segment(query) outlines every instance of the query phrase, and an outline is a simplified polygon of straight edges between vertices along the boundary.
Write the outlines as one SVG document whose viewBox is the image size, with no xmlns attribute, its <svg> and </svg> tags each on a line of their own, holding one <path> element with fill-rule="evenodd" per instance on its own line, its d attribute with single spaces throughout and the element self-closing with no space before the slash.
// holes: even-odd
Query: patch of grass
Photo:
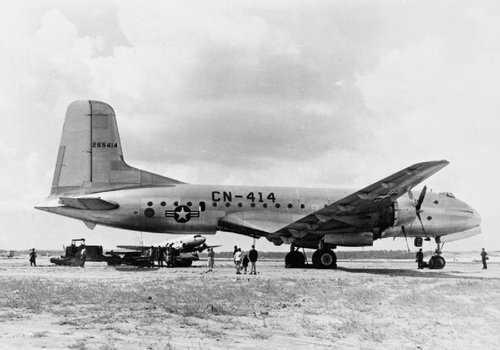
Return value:
<svg viewBox="0 0 500 350">
<path fill-rule="evenodd" d="M 41 331 L 39 332 L 35 332 L 33 335 L 33 337 L 38 338 L 47 337 L 48 331 Z"/>
</svg>

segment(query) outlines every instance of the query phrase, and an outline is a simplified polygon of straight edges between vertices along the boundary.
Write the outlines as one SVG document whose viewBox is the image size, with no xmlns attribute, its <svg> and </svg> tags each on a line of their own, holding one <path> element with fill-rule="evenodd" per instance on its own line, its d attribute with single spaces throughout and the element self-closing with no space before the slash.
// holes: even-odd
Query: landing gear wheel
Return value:
<svg viewBox="0 0 500 350">
<path fill-rule="evenodd" d="M 445 267 L 446 263 L 444 258 L 438 255 L 436 255 L 431 257 L 428 264 L 429 264 L 429 269 L 442 269 Z"/>
<path fill-rule="evenodd" d="M 304 254 L 298 251 L 294 251 L 289 253 L 288 253 L 285 258 L 285 267 L 288 268 L 300 268 L 304 267 L 305 263 L 305 259 Z"/>
<path fill-rule="evenodd" d="M 337 259 L 335 253 L 329 249 L 317 249 L 313 254 L 312 258 L 313 266 L 317 268 L 322 268 L 326 269 L 330 268 L 335 269 L 337 268 Z"/>
</svg>

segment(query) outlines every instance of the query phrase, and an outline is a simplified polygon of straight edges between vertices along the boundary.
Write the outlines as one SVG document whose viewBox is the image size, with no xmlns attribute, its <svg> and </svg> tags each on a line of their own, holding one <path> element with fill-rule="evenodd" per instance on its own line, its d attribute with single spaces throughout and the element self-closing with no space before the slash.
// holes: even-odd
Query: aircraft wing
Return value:
<svg viewBox="0 0 500 350">
<path fill-rule="evenodd" d="M 215 248 L 223 246 L 221 245 L 208 245 L 206 246 L 207 250 L 209 248 Z"/>
<path fill-rule="evenodd" d="M 236 212 L 228 215 L 219 220 L 219 229 L 225 231 L 236 232 L 245 235 L 257 238 L 265 236 L 282 228 L 289 223 L 301 218 L 302 216 L 293 215 L 283 220 L 283 216 L 277 216 L 271 212 L 261 212 L 257 213 L 253 212 Z"/>
<path fill-rule="evenodd" d="M 143 246 L 125 245 L 117 245 L 117 248 L 124 249 L 132 251 L 143 251 L 148 250 L 151 248 L 148 246 Z"/>
<path fill-rule="evenodd" d="M 337 229 L 341 229 L 347 232 L 361 232 L 366 214 L 381 210 L 386 207 L 394 200 L 401 196 L 450 163 L 447 161 L 443 160 L 441 161 L 434 161 L 415 164 L 345 197 L 280 229 L 270 235 L 276 238 L 283 236 L 290 236 L 290 231 L 293 230 L 307 234 L 319 234 L 323 231 L 329 231 Z"/>
</svg>

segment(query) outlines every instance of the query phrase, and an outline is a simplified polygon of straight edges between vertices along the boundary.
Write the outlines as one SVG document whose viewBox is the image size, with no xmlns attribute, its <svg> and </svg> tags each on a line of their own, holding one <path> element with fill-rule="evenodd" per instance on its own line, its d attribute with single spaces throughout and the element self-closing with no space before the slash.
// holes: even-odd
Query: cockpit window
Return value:
<svg viewBox="0 0 500 350">
<path fill-rule="evenodd" d="M 448 192 L 442 192 L 439 194 L 446 196 L 450 198 L 455 198 L 455 197 L 452 193 Z"/>
</svg>

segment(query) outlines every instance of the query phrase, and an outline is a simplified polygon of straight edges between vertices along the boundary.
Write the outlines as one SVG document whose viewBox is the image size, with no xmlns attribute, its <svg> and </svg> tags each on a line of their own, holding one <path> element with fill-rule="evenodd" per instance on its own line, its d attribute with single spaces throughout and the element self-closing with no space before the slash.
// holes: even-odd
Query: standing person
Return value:
<svg viewBox="0 0 500 350">
<path fill-rule="evenodd" d="M 250 274 L 252 274 L 256 275 L 256 262 L 258 258 L 258 253 L 256 249 L 255 250 L 255 245 L 252 245 L 252 249 L 249 252 L 249 259 L 251 263 L 251 269 Z"/>
<path fill-rule="evenodd" d="M 209 272 L 213 272 L 214 260 L 215 254 L 213 250 L 213 248 L 208 248 L 208 270 Z"/>
<path fill-rule="evenodd" d="M 172 267 L 174 266 L 174 254 L 175 252 L 173 246 L 172 248 L 172 244 L 171 244 L 167 246 L 167 253 L 168 257 L 167 262 L 167 266 Z"/>
<path fill-rule="evenodd" d="M 416 254 L 416 261 L 418 264 L 418 269 L 423 269 L 423 261 L 424 255 L 422 251 L 422 249 L 420 249 Z"/>
<path fill-rule="evenodd" d="M 84 267 L 86 260 L 86 249 L 84 244 L 82 244 L 80 254 L 80 267 Z"/>
<path fill-rule="evenodd" d="M 235 254 L 234 255 L 234 260 L 236 267 L 236 274 L 241 274 L 241 263 L 242 259 L 241 254 L 241 248 L 238 248 Z"/>
<path fill-rule="evenodd" d="M 152 268 L 154 267 L 154 263 L 156 259 L 155 258 L 154 248 L 152 245 L 149 250 L 149 267 Z"/>
<path fill-rule="evenodd" d="M 164 255 L 164 251 L 162 247 L 160 246 L 158 246 L 158 266 L 161 267 L 159 266 L 163 267 Z"/>
<path fill-rule="evenodd" d="M 487 269 L 487 265 L 486 260 L 489 260 L 488 255 L 484 248 L 482 248 L 481 255 L 481 257 L 483 265 L 483 269 Z"/>
<path fill-rule="evenodd" d="M 238 251 L 238 248 L 236 244 L 234 247 L 233 254 L 233 259 L 236 266 L 236 263 L 235 256 Z"/>
<path fill-rule="evenodd" d="M 30 266 L 35 266 L 36 268 L 36 260 L 37 254 L 35 250 L 35 248 L 34 248 L 30 251 L 29 256 Z"/>
<path fill-rule="evenodd" d="M 243 259 L 242 261 L 243 271 L 244 269 L 244 274 L 248 273 L 247 272 L 247 269 L 249 261 L 249 259 L 247 255 L 245 254 Z"/>
</svg>

